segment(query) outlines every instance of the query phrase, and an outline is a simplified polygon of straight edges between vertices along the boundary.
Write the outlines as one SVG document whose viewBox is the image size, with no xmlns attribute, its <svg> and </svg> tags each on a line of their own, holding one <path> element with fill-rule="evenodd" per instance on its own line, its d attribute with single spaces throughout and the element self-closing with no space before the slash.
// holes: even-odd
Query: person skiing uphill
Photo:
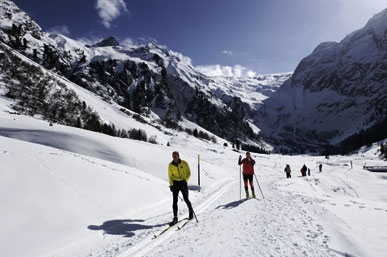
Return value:
<svg viewBox="0 0 387 257">
<path fill-rule="evenodd" d="M 190 169 L 188 163 L 185 161 L 180 159 L 179 154 L 176 150 L 172 154 L 173 159 L 168 168 L 168 174 L 170 186 L 170 189 L 173 194 L 173 213 L 174 217 L 170 225 L 171 226 L 175 225 L 178 221 L 177 212 L 178 214 L 178 204 L 177 206 L 178 199 L 178 195 L 181 190 L 183 198 L 189 210 L 189 219 L 193 219 L 193 209 L 190 201 L 188 197 L 188 187 L 187 183 L 191 175 Z"/>
<path fill-rule="evenodd" d="M 285 173 L 286 171 L 286 174 L 287 178 L 291 178 L 291 170 L 289 164 L 287 164 L 284 170 Z"/>
<path fill-rule="evenodd" d="M 239 158 L 238 165 L 242 165 L 243 169 L 243 173 L 242 171 L 243 176 L 244 186 L 246 194 L 246 198 L 250 197 L 249 196 L 248 186 L 247 182 L 249 181 L 250 186 L 252 193 L 253 198 L 257 197 L 255 195 L 255 194 L 253 182 L 254 168 L 255 162 L 251 157 L 251 156 L 250 152 L 246 152 L 246 158 L 242 159 L 242 156 L 239 156 Z"/>
</svg>

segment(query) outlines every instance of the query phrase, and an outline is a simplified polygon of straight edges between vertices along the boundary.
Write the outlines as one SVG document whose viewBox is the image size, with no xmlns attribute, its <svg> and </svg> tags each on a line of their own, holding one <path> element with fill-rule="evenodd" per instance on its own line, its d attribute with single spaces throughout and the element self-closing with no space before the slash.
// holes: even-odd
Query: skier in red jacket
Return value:
<svg viewBox="0 0 387 257">
<path fill-rule="evenodd" d="M 256 197 L 255 194 L 253 182 L 254 168 L 255 162 L 251 157 L 251 156 L 250 152 L 246 152 L 246 158 L 242 159 L 242 156 L 239 156 L 239 160 L 237 164 L 242 165 L 243 169 L 242 175 L 243 173 L 244 186 L 246 194 L 246 198 L 250 197 L 249 196 L 248 186 L 247 182 L 249 181 L 250 187 L 252 192 L 252 196 L 255 198 Z"/>
</svg>

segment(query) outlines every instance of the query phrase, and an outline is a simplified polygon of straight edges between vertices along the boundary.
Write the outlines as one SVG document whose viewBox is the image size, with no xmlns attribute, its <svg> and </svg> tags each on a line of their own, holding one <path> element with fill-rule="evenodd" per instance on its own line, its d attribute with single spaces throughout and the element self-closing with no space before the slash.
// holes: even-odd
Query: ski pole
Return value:
<svg viewBox="0 0 387 257">
<path fill-rule="evenodd" d="M 240 179 L 240 184 L 239 182 L 240 188 L 240 201 L 241 199 L 241 182 L 242 184 L 241 179 L 241 165 L 239 165 L 240 169 L 239 173 L 240 177 L 239 175 Z"/>
<path fill-rule="evenodd" d="M 263 198 L 264 200 L 264 196 L 260 186 L 258 180 L 256 176 L 256 174 L 254 174 L 255 177 L 259 188 Z"/>
<path fill-rule="evenodd" d="M 195 213 L 193 209 L 192 207 L 192 209 L 193 213 L 195 218 L 197 222 L 199 222 Z"/>
<path fill-rule="evenodd" d="M 196 213 L 194 211 L 192 205 L 191 208 L 192 206 L 192 211 L 197 222 L 199 222 L 197 218 Z M 180 196 L 179 197 L 181 201 L 184 201 Z"/>
</svg>

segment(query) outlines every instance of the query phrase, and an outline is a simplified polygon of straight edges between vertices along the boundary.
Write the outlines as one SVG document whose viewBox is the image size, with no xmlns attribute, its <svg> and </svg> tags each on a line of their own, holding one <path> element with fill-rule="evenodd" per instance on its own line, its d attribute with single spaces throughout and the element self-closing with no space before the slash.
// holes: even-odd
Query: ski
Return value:
<svg viewBox="0 0 387 257">
<path fill-rule="evenodd" d="M 159 237 L 166 232 L 175 225 L 172 226 L 170 225 L 158 234 L 156 234 L 154 235 L 154 239 Z"/>
<path fill-rule="evenodd" d="M 168 227 L 167 227 L 159 233 L 158 234 L 154 234 L 154 235 L 153 239 L 157 238 L 164 234 L 165 233 L 171 228 L 175 226 L 183 220 L 178 221 L 175 225 L 170 226 L 172 225 L 168 225 Z"/>
<path fill-rule="evenodd" d="M 185 225 L 189 223 L 192 219 L 189 219 L 182 224 L 182 225 L 177 227 L 177 230 L 181 230 Z"/>
<path fill-rule="evenodd" d="M 250 200 L 251 199 L 255 199 L 259 201 L 260 201 L 260 199 L 252 197 L 248 197 L 250 198 L 245 198 L 244 201 Z"/>
</svg>

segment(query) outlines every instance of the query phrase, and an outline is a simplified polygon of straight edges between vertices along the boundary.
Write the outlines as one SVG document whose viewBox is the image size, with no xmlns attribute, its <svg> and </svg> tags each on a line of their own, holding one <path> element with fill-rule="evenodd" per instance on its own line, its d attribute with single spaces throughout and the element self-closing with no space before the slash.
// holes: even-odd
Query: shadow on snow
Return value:
<svg viewBox="0 0 387 257">
<path fill-rule="evenodd" d="M 11 138 L 51 147 L 75 153 L 89 156 L 125 165 L 127 165 L 126 161 L 113 149 L 101 143 L 83 136 L 47 130 L 31 129 L 5 128 L 0 127 L 0 136 Z"/>
<path fill-rule="evenodd" d="M 199 187 L 195 185 L 188 185 L 188 189 L 192 191 L 198 191 Z"/>
<path fill-rule="evenodd" d="M 220 205 L 217 207 L 215 208 L 217 209 L 221 208 L 226 209 L 230 209 L 238 207 L 238 206 L 246 201 L 246 199 L 242 199 L 240 200 L 234 201 L 224 205 Z"/>
<path fill-rule="evenodd" d="M 90 225 L 89 224 L 88 229 L 93 230 L 103 230 L 105 234 L 116 235 L 121 235 L 125 237 L 131 237 L 134 235 L 134 231 L 151 229 L 154 228 L 161 227 L 166 225 L 169 223 L 165 223 L 156 225 L 147 225 L 139 224 L 144 222 L 146 220 L 134 219 L 136 220 L 130 219 L 123 219 L 121 220 L 112 220 L 106 221 L 101 225 Z"/>
</svg>

